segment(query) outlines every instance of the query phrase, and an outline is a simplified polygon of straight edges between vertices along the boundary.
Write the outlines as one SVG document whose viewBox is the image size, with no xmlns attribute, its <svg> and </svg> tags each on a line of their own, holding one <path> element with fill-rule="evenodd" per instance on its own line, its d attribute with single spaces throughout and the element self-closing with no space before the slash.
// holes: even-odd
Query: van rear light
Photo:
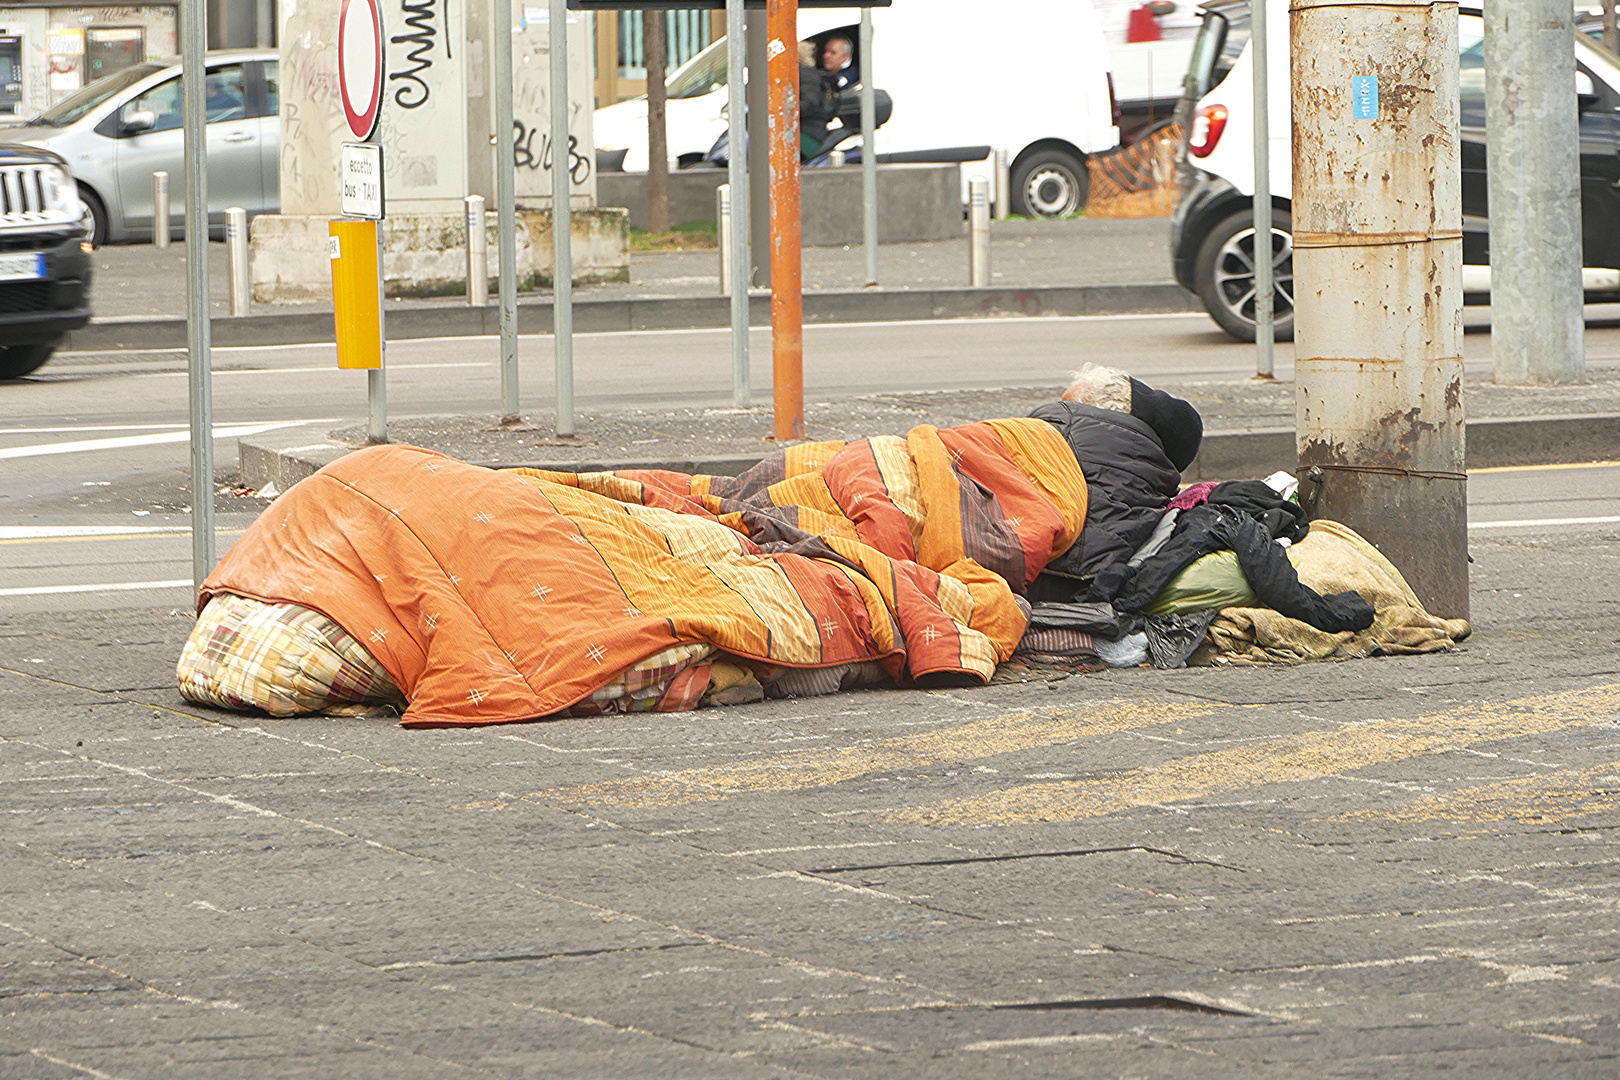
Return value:
<svg viewBox="0 0 1620 1080">
<path fill-rule="evenodd" d="M 1220 139 L 1226 125 L 1229 113 L 1227 107 L 1220 105 L 1210 105 L 1199 109 L 1193 120 L 1188 143 L 1189 150 L 1196 157 L 1205 158 L 1214 150 Z"/>
</svg>

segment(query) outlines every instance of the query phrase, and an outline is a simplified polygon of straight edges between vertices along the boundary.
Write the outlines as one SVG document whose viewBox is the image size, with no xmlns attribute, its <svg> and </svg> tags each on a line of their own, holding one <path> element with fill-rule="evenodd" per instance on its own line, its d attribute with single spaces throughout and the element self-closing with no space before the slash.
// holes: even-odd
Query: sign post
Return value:
<svg viewBox="0 0 1620 1080">
<path fill-rule="evenodd" d="M 335 331 L 339 368 L 367 370 L 368 438 L 373 444 L 387 442 L 382 237 L 381 222 L 385 215 L 382 147 L 368 142 L 376 127 L 382 96 L 384 65 L 382 22 L 376 0 L 342 0 L 338 40 L 339 87 L 348 129 L 358 142 L 343 142 L 340 154 L 341 219 L 328 223 L 333 285 Z"/>
</svg>

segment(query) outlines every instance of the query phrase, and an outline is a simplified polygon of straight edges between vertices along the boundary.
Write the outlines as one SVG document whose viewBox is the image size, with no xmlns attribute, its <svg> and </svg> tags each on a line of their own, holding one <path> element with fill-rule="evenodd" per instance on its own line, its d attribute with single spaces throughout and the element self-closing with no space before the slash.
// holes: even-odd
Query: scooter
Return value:
<svg viewBox="0 0 1620 1080">
<path fill-rule="evenodd" d="M 831 153 L 845 142 L 861 134 L 860 123 L 860 95 L 858 85 L 836 92 L 836 112 L 829 124 L 828 138 L 813 157 L 802 161 L 802 167 L 809 168 L 831 166 Z M 697 167 L 726 167 L 729 156 L 729 130 L 722 133 Z M 884 90 L 874 89 L 875 126 L 881 128 L 892 116 L 893 105 L 891 96 Z M 861 148 L 857 146 L 845 152 L 845 164 L 859 163 Z"/>
</svg>

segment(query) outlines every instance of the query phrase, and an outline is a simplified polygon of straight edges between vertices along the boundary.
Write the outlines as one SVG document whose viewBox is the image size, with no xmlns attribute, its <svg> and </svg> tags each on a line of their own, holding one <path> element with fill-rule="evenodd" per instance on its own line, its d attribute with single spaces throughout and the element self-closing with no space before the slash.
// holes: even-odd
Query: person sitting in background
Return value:
<svg viewBox="0 0 1620 1080">
<path fill-rule="evenodd" d="M 858 84 L 860 80 L 858 70 L 853 63 L 853 45 L 849 38 L 840 35 L 836 35 L 827 39 L 822 45 L 820 57 L 822 70 L 834 76 L 836 90 L 841 91 Z"/>
<path fill-rule="evenodd" d="M 800 141 L 801 161 L 807 161 L 817 156 L 829 139 L 829 122 L 837 115 L 834 76 L 815 65 L 815 47 L 812 41 L 802 41 L 799 48 Z"/>
</svg>

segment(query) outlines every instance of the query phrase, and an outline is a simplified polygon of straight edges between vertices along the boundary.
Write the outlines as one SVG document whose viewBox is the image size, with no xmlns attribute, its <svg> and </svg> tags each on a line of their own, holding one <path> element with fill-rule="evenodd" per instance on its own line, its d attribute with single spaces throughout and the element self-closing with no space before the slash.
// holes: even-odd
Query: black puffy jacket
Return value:
<svg viewBox="0 0 1620 1080">
<path fill-rule="evenodd" d="M 1037 408 L 1030 416 L 1051 422 L 1069 443 L 1085 476 L 1088 489 L 1088 510 L 1081 537 L 1069 550 L 1047 565 L 1046 573 L 1073 579 L 1089 579 L 1113 563 L 1126 561 L 1151 535 L 1169 501 L 1179 491 L 1180 473 L 1167 457 L 1160 439 L 1149 424 L 1131 415 L 1073 402 L 1060 401 Z"/>
</svg>

